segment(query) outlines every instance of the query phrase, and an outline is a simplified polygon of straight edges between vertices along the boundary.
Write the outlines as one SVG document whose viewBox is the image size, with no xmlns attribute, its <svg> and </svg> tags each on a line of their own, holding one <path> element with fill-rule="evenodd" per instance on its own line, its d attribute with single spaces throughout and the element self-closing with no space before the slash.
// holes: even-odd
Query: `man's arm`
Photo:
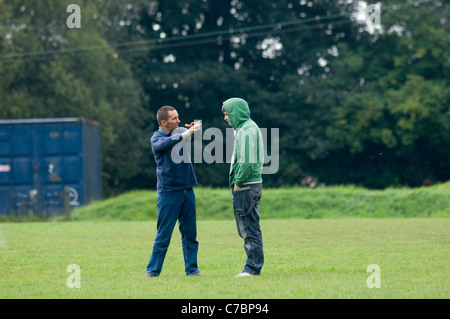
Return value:
<svg viewBox="0 0 450 319">
<path fill-rule="evenodd" d="M 153 151 L 162 151 L 171 149 L 172 147 L 182 140 L 182 138 L 181 134 L 177 134 L 170 136 L 166 136 L 159 134 L 154 134 L 151 139 L 151 143 Z"/>
<path fill-rule="evenodd" d="M 165 136 L 161 134 L 156 133 L 152 136 L 151 141 L 152 146 L 153 150 L 158 151 L 162 151 L 171 149 L 171 148 L 182 140 L 190 136 L 196 132 L 201 128 L 201 122 L 196 122 L 190 125 L 188 130 L 187 130 L 182 133 L 177 133 L 170 136 Z"/>
</svg>

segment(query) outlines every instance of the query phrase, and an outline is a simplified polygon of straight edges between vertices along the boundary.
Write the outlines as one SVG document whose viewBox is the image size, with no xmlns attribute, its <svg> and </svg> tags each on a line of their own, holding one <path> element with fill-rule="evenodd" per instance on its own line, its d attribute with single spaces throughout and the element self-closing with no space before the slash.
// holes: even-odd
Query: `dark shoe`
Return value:
<svg viewBox="0 0 450 319">
<path fill-rule="evenodd" d="M 155 274 L 149 272 L 145 274 L 144 278 L 157 277 Z"/>
</svg>

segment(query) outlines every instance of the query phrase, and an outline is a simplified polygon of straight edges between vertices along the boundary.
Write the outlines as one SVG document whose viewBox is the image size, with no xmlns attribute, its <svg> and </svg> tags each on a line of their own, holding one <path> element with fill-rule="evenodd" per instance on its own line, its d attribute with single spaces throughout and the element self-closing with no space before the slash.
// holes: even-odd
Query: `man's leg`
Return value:
<svg viewBox="0 0 450 319">
<path fill-rule="evenodd" d="M 196 239 L 197 235 L 196 220 L 196 206 L 194 190 L 191 188 L 184 191 L 184 196 L 179 218 L 179 228 L 181 235 L 182 246 L 184 259 L 185 263 L 185 271 L 187 275 L 199 273 L 197 262 L 198 247 L 199 245 Z"/>
<path fill-rule="evenodd" d="M 262 193 L 261 184 L 254 184 L 242 187 L 242 190 L 233 191 L 233 204 L 237 227 L 238 233 L 244 240 L 244 249 L 247 255 L 246 263 L 243 272 L 255 275 L 259 275 L 264 262 L 262 235 L 259 220 L 259 203 Z"/>
<path fill-rule="evenodd" d="M 157 205 L 158 209 L 157 232 L 153 247 L 152 253 L 148 264 L 146 272 L 158 276 L 161 272 L 166 253 L 169 246 L 172 235 L 178 216 L 178 212 L 180 211 L 182 202 L 183 192 L 171 192 L 158 194 Z"/>
</svg>

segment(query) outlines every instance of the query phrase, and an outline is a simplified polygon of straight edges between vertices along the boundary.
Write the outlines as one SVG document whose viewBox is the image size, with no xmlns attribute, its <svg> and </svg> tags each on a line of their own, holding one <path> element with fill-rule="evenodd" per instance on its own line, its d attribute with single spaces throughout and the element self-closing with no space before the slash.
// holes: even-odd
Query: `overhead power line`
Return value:
<svg viewBox="0 0 450 319">
<path fill-rule="evenodd" d="M 123 42 L 115 44 L 99 45 L 83 47 L 69 48 L 62 48 L 57 50 L 37 51 L 23 52 L 0 54 L 0 63 L 23 61 L 37 61 L 54 59 L 57 54 L 60 58 L 64 55 L 71 57 L 81 56 L 95 54 L 106 54 L 105 50 L 116 49 L 118 53 L 147 50 L 155 50 L 173 47 L 187 46 L 206 43 L 213 43 L 219 41 L 217 39 L 228 40 L 237 35 L 243 34 L 247 37 L 255 37 L 270 34 L 280 34 L 289 32 L 305 30 L 323 27 L 331 23 L 336 24 L 349 23 L 348 14 L 335 14 L 326 16 L 317 16 L 309 18 L 292 20 L 267 24 L 237 28 L 230 28 L 226 30 L 220 30 L 173 37 L 162 39 L 154 39 L 137 41 Z M 337 21 L 331 19 L 346 17 L 348 19 Z M 307 24 L 312 22 L 323 22 L 319 24 Z"/>
<path fill-rule="evenodd" d="M 63 48 L 55 50 L 20 52 L 16 52 L 0 54 L 0 63 L 10 63 L 26 61 L 41 61 L 65 58 L 70 58 L 100 54 L 112 54 L 106 50 L 115 49 L 114 53 L 120 54 L 151 50 L 156 50 L 174 47 L 179 47 L 218 42 L 220 38 L 223 40 L 229 40 L 234 36 L 244 33 L 247 38 L 267 35 L 268 34 L 280 34 L 290 32 L 321 28 L 327 25 L 326 21 L 335 25 L 350 23 L 354 13 L 338 13 L 322 16 L 316 16 L 307 18 L 242 27 L 191 34 L 184 36 L 178 36 L 161 39 L 155 39 L 124 42 L 113 44 L 107 44 L 69 48 Z M 383 8 L 387 8 L 384 13 L 393 11 L 413 5 L 409 2 L 400 4 L 386 4 L 382 3 Z M 417 0 L 414 4 L 416 7 L 422 4 L 426 4 L 433 3 L 433 0 Z M 332 20 L 336 18 L 344 18 L 344 20 Z M 312 22 L 316 22 L 316 24 L 307 24 Z M 5 28 L 5 26 L 0 26 L 0 29 Z"/>
</svg>

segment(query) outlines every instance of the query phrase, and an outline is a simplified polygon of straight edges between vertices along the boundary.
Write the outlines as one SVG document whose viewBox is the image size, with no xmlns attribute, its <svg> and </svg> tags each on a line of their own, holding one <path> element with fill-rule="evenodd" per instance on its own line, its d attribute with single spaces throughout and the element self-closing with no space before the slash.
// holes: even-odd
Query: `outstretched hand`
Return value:
<svg viewBox="0 0 450 319">
<path fill-rule="evenodd" d="M 200 129 L 202 124 L 199 120 L 198 122 L 192 122 L 189 124 L 185 124 L 186 127 L 193 133 L 194 133 Z"/>
<path fill-rule="evenodd" d="M 200 129 L 202 125 L 201 121 L 197 121 L 199 122 L 192 122 L 189 124 L 185 124 L 185 127 L 188 128 L 188 131 L 187 131 L 182 134 L 183 138 L 187 137 L 188 136 L 193 134 L 199 130 L 201 130 Z"/>
<path fill-rule="evenodd" d="M 202 125 L 200 121 L 196 122 L 192 122 L 189 124 L 185 124 L 185 128 L 186 127 L 189 129 L 195 125 L 197 124 L 198 128 L 199 127 Z"/>
</svg>

